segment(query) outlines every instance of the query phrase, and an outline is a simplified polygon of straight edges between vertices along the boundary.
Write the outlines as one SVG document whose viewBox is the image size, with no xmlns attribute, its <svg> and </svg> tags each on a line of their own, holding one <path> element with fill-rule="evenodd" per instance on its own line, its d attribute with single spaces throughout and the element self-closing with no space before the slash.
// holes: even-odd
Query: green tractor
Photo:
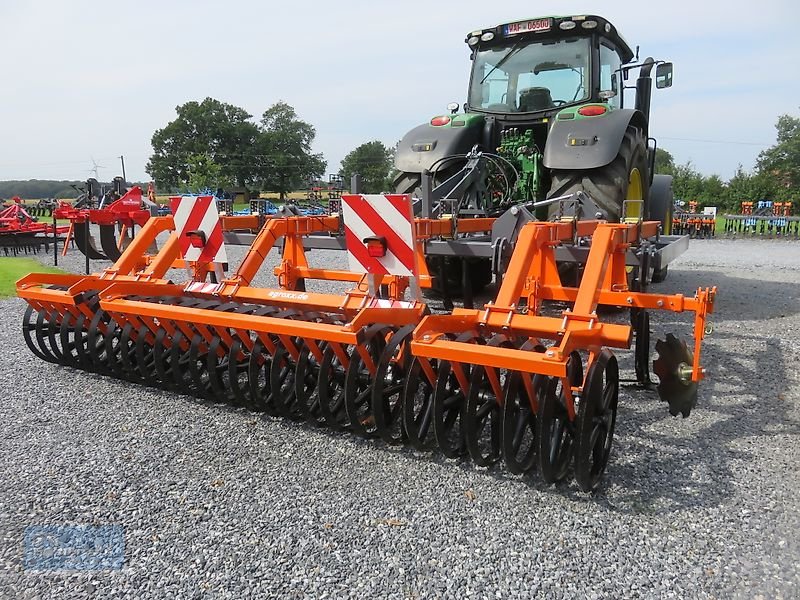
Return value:
<svg viewBox="0 0 800 600">
<path fill-rule="evenodd" d="M 662 221 L 664 234 L 670 233 L 672 194 L 670 177 L 654 176 L 655 140 L 650 136 L 649 125 L 653 67 L 658 89 L 672 86 L 672 64 L 650 58 L 641 61 L 611 23 L 598 16 L 582 15 L 566 17 L 543 17 L 472 31 L 466 37 L 472 64 L 467 102 L 461 107 L 455 102 L 448 106 L 449 114 L 439 115 L 405 134 L 397 149 L 395 191 L 419 196 L 417 213 L 421 216 L 501 216 L 510 209 L 524 207 L 539 219 L 569 218 L 619 220 L 644 219 Z M 482 287 L 488 280 L 485 273 L 488 262 L 472 258 L 460 264 L 472 271 L 473 287 Z M 635 103 L 629 107 L 625 100 L 625 90 L 635 89 Z M 631 72 L 638 68 L 638 78 L 632 83 Z M 665 276 L 665 268 L 652 279 Z"/>
</svg>

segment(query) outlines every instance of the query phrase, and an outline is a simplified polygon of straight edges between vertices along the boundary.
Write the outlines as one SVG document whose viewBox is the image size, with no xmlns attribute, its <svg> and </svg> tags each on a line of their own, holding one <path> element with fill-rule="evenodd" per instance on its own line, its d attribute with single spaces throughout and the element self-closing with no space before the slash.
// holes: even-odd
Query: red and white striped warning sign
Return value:
<svg viewBox="0 0 800 600">
<path fill-rule="evenodd" d="M 171 197 L 170 203 L 176 230 L 179 235 L 179 246 L 182 257 L 188 261 L 227 263 L 227 259 L 223 236 L 216 203 L 212 196 L 187 196 Z"/>
<path fill-rule="evenodd" d="M 190 282 L 185 286 L 184 291 L 202 294 L 215 294 L 223 288 L 225 284 L 198 282 Z"/>
<path fill-rule="evenodd" d="M 410 196 L 397 194 L 387 195 L 352 195 L 344 194 L 342 206 L 346 242 L 350 271 L 380 275 L 417 276 L 414 247 L 413 210 Z"/>
</svg>

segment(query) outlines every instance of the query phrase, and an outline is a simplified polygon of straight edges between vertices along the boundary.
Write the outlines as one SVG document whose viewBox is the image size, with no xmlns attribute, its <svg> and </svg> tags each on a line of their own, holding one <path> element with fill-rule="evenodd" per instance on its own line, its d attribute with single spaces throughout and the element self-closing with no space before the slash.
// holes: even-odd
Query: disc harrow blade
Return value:
<svg viewBox="0 0 800 600">
<path fill-rule="evenodd" d="M 374 324 L 367 328 L 358 349 L 353 353 L 345 377 L 345 388 L 344 392 L 345 408 L 353 431 L 362 437 L 372 437 L 377 435 L 377 427 L 374 416 L 372 399 L 373 391 L 373 386 L 376 380 L 376 369 L 387 346 L 387 341 L 394 331 L 388 326 L 381 324 Z"/>
<path fill-rule="evenodd" d="M 543 375 L 517 371 L 513 371 L 508 374 L 504 391 L 502 425 L 502 455 L 507 468 L 511 473 L 518 474 L 526 473 L 534 469 L 536 464 L 538 444 L 537 431 L 538 393 L 547 378 Z M 545 347 L 536 340 L 528 340 L 521 349 L 545 353 Z"/>
<path fill-rule="evenodd" d="M 547 377 L 540 388 L 538 399 L 539 410 L 537 415 L 538 461 L 542 479 L 547 483 L 553 483 L 563 480 L 567 474 L 572 462 L 575 443 L 575 430 L 574 423 L 569 416 L 563 381 L 556 377 Z M 573 386 L 580 385 L 583 380 L 583 367 L 580 354 L 573 350 L 567 364 L 567 383 Z"/>
<path fill-rule="evenodd" d="M 402 414 L 404 385 L 408 373 L 411 361 L 410 349 L 408 343 L 415 326 L 408 325 L 394 332 L 380 356 L 372 386 L 371 411 L 378 435 L 388 444 L 400 444 L 407 438 Z"/>
<path fill-rule="evenodd" d="M 507 371 L 476 364 L 471 371 L 469 390 L 463 416 L 464 441 L 472 460 L 479 466 L 485 467 L 494 464 L 501 457 L 503 390 L 507 382 Z M 487 348 L 507 347 L 512 349 L 513 345 L 505 335 L 495 334 L 486 344 Z"/>
<path fill-rule="evenodd" d="M 433 400 L 433 420 L 435 437 L 441 451 L 447 458 L 459 458 L 467 454 L 467 450 L 463 427 L 463 415 L 469 388 L 472 366 L 465 363 L 455 363 L 448 361 L 440 361 L 438 371 L 438 375 Z M 467 343 L 485 344 L 485 340 L 472 332 L 465 332 L 457 337 L 455 341 Z"/>
<path fill-rule="evenodd" d="M 279 341 L 276 336 L 269 336 L 268 342 L 257 336 L 250 356 L 248 373 L 251 401 L 256 410 L 266 412 L 273 416 L 280 416 L 280 412 L 274 401 L 274 396 L 271 384 L 271 373 L 273 357 L 272 350 Z M 280 318 L 296 318 L 298 313 L 292 310 L 285 310 L 277 312 L 273 310 L 269 311 L 258 310 L 253 313 L 257 315 L 263 314 Z"/>
<path fill-rule="evenodd" d="M 657 340 L 655 347 L 659 357 L 653 363 L 653 370 L 659 378 L 657 389 L 660 398 L 668 403 L 670 415 L 675 416 L 681 414 L 684 418 L 688 417 L 697 402 L 698 386 L 687 374 L 693 363 L 693 358 L 686 343 L 669 332 L 664 340 Z"/>
<path fill-rule="evenodd" d="M 320 406 L 320 411 L 327 425 L 335 430 L 350 429 L 350 418 L 345 407 L 345 381 L 349 363 L 355 351 L 354 346 L 338 346 L 331 344 L 325 348 L 320 366 L 318 391 Z"/>
<path fill-rule="evenodd" d="M 404 431 L 408 442 L 414 449 L 421 451 L 432 449 L 435 439 L 432 429 L 433 415 L 433 397 L 437 374 L 437 366 L 436 361 L 428 361 L 424 364 L 425 359 L 414 357 L 409 367 L 402 399 L 403 403 L 402 414 Z"/>
<path fill-rule="evenodd" d="M 326 420 L 322 411 L 319 391 L 322 356 L 328 347 L 325 343 L 316 345 L 316 352 L 311 349 L 310 342 L 304 340 L 304 344 L 300 347 L 294 381 L 295 385 L 295 398 L 300 410 L 309 422 L 320 426 L 325 424 Z"/>
</svg>

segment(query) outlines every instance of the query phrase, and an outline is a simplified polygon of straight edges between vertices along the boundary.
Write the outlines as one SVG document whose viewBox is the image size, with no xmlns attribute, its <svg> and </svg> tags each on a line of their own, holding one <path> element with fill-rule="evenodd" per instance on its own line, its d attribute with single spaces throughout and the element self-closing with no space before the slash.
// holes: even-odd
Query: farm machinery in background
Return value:
<svg viewBox="0 0 800 600">
<path fill-rule="evenodd" d="M 72 240 L 90 260 L 117 260 L 124 249 L 134 238 L 137 226 L 142 227 L 150 217 L 158 214 L 158 205 L 144 195 L 142 189 L 137 185 L 127 190 L 121 177 L 117 177 L 113 180 L 111 189 L 105 191 L 95 179 L 90 178 L 73 205 L 56 209 L 53 214 L 56 218 L 69 220 L 70 224 L 68 229 L 63 251 L 66 252 Z M 93 223 L 99 230 L 99 248 L 90 227 Z"/>
<path fill-rule="evenodd" d="M 310 182 L 305 198 L 301 200 L 288 202 L 278 206 L 271 200 L 263 198 L 251 198 L 249 205 L 249 210 L 239 214 L 248 214 L 268 216 L 292 214 L 309 215 L 324 215 L 337 214 L 341 209 L 341 197 L 344 190 L 343 178 L 336 174 L 330 174 L 327 186 L 316 180 Z"/>
<path fill-rule="evenodd" d="M 716 212 L 698 212 L 698 202 L 693 200 L 689 201 L 688 204 L 682 201 L 676 201 L 672 218 L 672 232 L 679 235 L 688 235 L 693 238 L 710 238 L 715 236 L 716 228 Z"/>
<path fill-rule="evenodd" d="M 52 224 L 40 222 L 37 216 L 31 215 L 25 205 L 19 197 L 13 197 L 11 202 L 0 207 L 0 245 L 5 255 L 11 254 L 15 256 L 20 253 L 36 253 L 42 245 L 49 246 L 56 236 L 66 232 L 67 227 L 60 228 Z"/>
<path fill-rule="evenodd" d="M 54 212 L 60 209 L 65 209 L 73 206 L 70 202 L 63 200 L 58 200 L 50 198 L 52 199 L 40 199 L 34 204 L 29 204 L 24 207 L 31 216 L 39 218 L 52 217 Z"/>
<path fill-rule="evenodd" d="M 650 284 L 664 279 L 669 262 L 687 248 L 688 236 L 670 236 L 672 199 L 669 180 L 651 177 L 654 145 L 647 147 L 652 59 L 633 64 L 634 54 L 606 19 L 590 16 L 538 18 L 471 32 L 467 39 L 474 65 L 467 112 L 436 117 L 403 138 L 396 154 L 399 195 L 361 195 L 356 178 L 337 215 L 217 216 L 212 197 L 172 199 L 173 216 L 150 218 L 113 266 L 89 276 L 30 274 L 17 283 L 17 293 L 28 302 L 22 331 L 30 351 L 44 360 L 243 407 L 423 450 L 437 447 L 448 458 L 467 457 L 484 467 L 502 460 L 513 474 L 537 471 L 546 482 L 558 482 L 572 473 L 581 490 L 596 490 L 605 471 L 612 443 L 622 378 L 614 349 L 634 348 L 632 370 L 641 386 L 651 387 L 650 313 L 659 310 L 693 313 L 691 346 L 670 333 L 655 343 L 657 391 L 671 414 L 687 417 L 697 403 L 698 385 L 706 375 L 699 356 L 717 289 L 701 287 L 692 297 L 650 290 Z M 340 248 L 348 253 L 348 270 L 315 268 L 307 250 Z M 281 248 L 273 287 L 259 288 L 252 283 L 275 247 Z M 623 89 L 632 68 L 640 68 L 635 109 L 623 108 Z M 313 289 L 316 280 L 351 283 L 345 294 L 320 293 Z M 250 245 L 239 266 L 228 265 L 226 243 Z M 630 310 L 630 322 L 609 319 L 602 305 Z M 671 65 L 657 65 L 658 88 L 671 84 Z M 188 267 L 189 279 L 179 283 L 168 278 L 169 269 Z M 490 300 L 473 298 L 495 275 L 496 285 Z M 444 295 L 442 306 L 423 301 L 423 290 Z M 168 237 L 155 256 L 146 252 L 159 235 Z"/>
<path fill-rule="evenodd" d="M 747 201 L 741 203 L 741 214 L 725 214 L 725 234 L 732 236 L 757 236 L 793 238 L 797 239 L 800 235 L 800 217 L 792 215 L 793 209 L 792 201 L 778 202 L 762 200 L 757 202 Z"/>
</svg>

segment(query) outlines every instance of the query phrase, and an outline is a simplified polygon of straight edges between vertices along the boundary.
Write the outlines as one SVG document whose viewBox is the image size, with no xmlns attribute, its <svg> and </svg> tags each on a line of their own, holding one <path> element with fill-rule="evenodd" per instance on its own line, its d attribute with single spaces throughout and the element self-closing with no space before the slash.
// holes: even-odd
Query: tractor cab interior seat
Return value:
<svg viewBox="0 0 800 600">
<path fill-rule="evenodd" d="M 519 100 L 519 112 L 531 112 L 545 110 L 555 107 L 549 89 L 544 87 L 532 87 L 520 91 Z"/>
</svg>

